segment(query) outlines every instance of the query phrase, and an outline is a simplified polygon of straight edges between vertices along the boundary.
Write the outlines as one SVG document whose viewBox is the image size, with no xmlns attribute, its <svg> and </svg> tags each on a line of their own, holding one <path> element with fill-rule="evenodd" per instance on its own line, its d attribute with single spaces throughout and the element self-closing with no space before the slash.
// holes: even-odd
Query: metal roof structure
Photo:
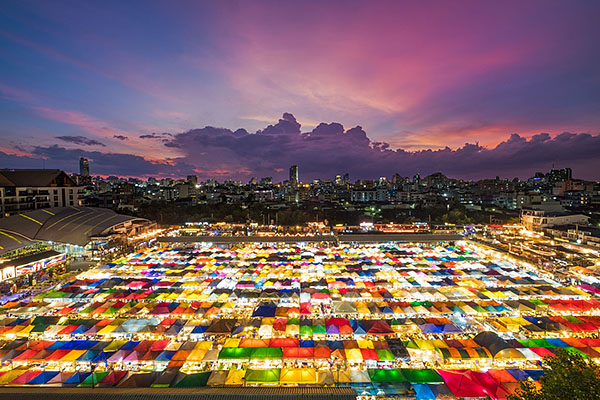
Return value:
<svg viewBox="0 0 600 400">
<path fill-rule="evenodd" d="M 12 251 L 18 249 L 22 247 L 28 246 L 33 244 L 33 242 L 27 238 L 21 235 L 14 232 L 6 231 L 0 229 L 0 254 Z"/>
<path fill-rule="evenodd" d="M 86 245 L 93 237 L 104 236 L 117 229 L 122 225 L 135 222 L 148 222 L 148 220 L 120 214 L 108 209 L 88 207 L 61 207 L 57 208 L 41 209 L 23 213 L 0 219 L 0 253 L 26 246 L 33 241 L 49 241 L 61 243 L 67 243 L 82 246 Z"/>
</svg>

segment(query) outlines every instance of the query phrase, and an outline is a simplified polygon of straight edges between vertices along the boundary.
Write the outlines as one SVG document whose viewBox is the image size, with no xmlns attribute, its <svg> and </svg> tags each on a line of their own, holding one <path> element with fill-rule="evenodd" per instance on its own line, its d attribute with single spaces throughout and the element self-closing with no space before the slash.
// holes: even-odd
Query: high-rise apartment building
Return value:
<svg viewBox="0 0 600 400">
<path fill-rule="evenodd" d="M 298 167 L 297 165 L 294 165 L 290 167 L 289 176 L 289 180 L 291 185 L 293 186 L 297 186 L 299 182 L 299 178 Z"/>
<path fill-rule="evenodd" d="M 79 166 L 80 176 L 84 177 L 88 177 L 90 176 L 89 163 L 88 159 L 81 157 L 79 161 Z"/>
</svg>

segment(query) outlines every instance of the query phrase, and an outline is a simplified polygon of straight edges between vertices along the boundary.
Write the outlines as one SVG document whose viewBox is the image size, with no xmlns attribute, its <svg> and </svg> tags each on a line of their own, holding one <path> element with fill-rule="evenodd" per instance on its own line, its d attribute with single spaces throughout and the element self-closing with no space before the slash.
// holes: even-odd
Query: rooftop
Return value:
<svg viewBox="0 0 600 400">
<path fill-rule="evenodd" d="M 65 173 L 62 171 L 57 169 L 53 170 L 39 169 L 16 169 L 14 170 L 4 169 L 0 171 L 0 187 L 39 187 L 62 186 L 76 186 L 75 182 Z"/>
<path fill-rule="evenodd" d="M 94 236 L 104 236 L 117 226 L 125 222 L 142 221 L 146 220 L 126 215 L 119 214 L 109 209 L 86 207 L 61 207 L 38 210 L 23 213 L 0 219 L 0 253 L 5 252 L 28 245 L 32 241 L 49 241 L 61 243 L 67 243 L 82 246 L 86 245 Z"/>
</svg>

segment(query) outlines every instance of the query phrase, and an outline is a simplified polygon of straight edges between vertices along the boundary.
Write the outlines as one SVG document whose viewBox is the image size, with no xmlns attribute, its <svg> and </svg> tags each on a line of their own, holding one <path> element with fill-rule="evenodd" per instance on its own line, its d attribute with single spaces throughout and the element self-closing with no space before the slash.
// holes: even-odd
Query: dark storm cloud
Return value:
<svg viewBox="0 0 600 400">
<path fill-rule="evenodd" d="M 113 137 L 116 139 L 123 141 L 125 141 L 129 139 L 127 136 L 121 135 L 114 135 Z"/>
<path fill-rule="evenodd" d="M 79 145 L 95 146 L 99 146 L 106 147 L 106 145 L 96 140 L 88 138 L 84 136 L 57 136 L 56 139 L 62 140 L 62 141 Z"/>
</svg>

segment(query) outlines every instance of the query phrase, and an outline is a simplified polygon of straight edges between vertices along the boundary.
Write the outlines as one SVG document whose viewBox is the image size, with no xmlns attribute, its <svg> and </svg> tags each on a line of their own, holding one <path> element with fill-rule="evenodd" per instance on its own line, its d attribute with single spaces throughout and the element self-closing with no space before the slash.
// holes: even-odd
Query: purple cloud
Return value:
<svg viewBox="0 0 600 400">
<path fill-rule="evenodd" d="M 57 168 L 69 171 L 76 171 L 79 157 L 89 158 L 90 164 L 90 171 L 94 175 L 151 176 L 184 176 L 192 167 L 181 160 L 175 163 L 168 159 L 163 162 L 152 162 L 137 155 L 114 153 L 108 153 L 78 149 L 69 149 L 55 145 L 46 147 L 35 147 L 32 153 L 32 157 L 19 157 L 0 153 L 0 165 L 8 165 L 18 160 L 17 165 L 27 165 L 29 161 L 33 165 L 39 167 L 42 158 L 46 160 L 45 168 Z"/>
<path fill-rule="evenodd" d="M 527 177 L 538 171 L 547 171 L 553 166 L 572 166 L 580 176 L 591 179 L 598 177 L 597 173 L 600 169 L 600 137 L 588 134 L 563 133 L 553 138 L 548 133 L 540 133 L 528 139 L 517 134 L 491 148 L 468 143 L 456 149 L 445 148 L 412 152 L 401 149 L 393 150 L 388 143 L 371 141 L 364 130 L 359 126 L 347 130 L 339 123 L 322 123 L 309 132 L 301 133 L 300 125 L 291 114 L 286 113 L 276 124 L 252 134 L 243 130 L 233 131 L 223 128 L 206 127 L 177 134 L 167 142 L 166 146 L 178 148 L 183 152 L 182 160 L 194 166 L 199 175 L 210 177 L 210 170 L 230 171 L 232 178 L 248 178 L 252 176 L 273 176 L 283 179 L 289 166 L 293 164 L 299 165 L 302 178 L 306 180 L 331 177 L 338 173 L 349 172 L 353 178 L 367 179 L 399 173 L 408 177 L 418 172 L 423 175 L 442 170 L 446 175 L 462 178 L 481 178 L 499 175 L 507 177 Z"/>
<path fill-rule="evenodd" d="M 99 146 L 106 147 L 106 145 L 96 140 L 88 138 L 84 136 L 56 136 L 56 139 L 62 140 L 62 141 L 79 145 L 94 146 Z"/>
<path fill-rule="evenodd" d="M 129 139 L 127 136 L 121 135 L 114 135 L 113 137 L 116 139 L 123 141 L 125 141 Z"/>
<path fill-rule="evenodd" d="M 417 173 L 424 175 L 440 171 L 451 177 L 470 179 L 477 179 L 497 176 L 528 178 L 538 171 L 546 171 L 553 167 L 572 167 L 577 178 L 598 179 L 600 168 L 600 135 L 566 132 L 553 137 L 546 133 L 540 133 L 528 138 L 515 133 L 494 147 L 485 147 L 478 144 L 467 143 L 456 149 L 445 147 L 433 150 L 407 151 L 403 149 L 394 149 L 386 142 L 371 141 L 360 125 L 346 130 L 340 123 L 321 123 L 309 132 L 302 132 L 301 127 L 292 114 L 286 113 L 278 122 L 254 133 L 241 129 L 235 131 L 225 128 L 206 127 L 175 134 L 153 134 L 148 136 L 161 140 L 165 146 L 177 150 L 181 156 L 160 162 L 154 162 L 137 155 L 70 149 L 59 146 L 35 147 L 29 156 L 18 156 L 0 152 L 0 168 L 40 167 L 44 158 L 47 166 L 76 172 L 78 158 L 83 156 L 91 160 L 93 174 L 135 176 L 164 176 L 181 177 L 193 173 L 203 178 L 232 179 L 246 180 L 253 176 L 272 176 L 277 180 L 286 179 L 288 166 L 299 165 L 301 179 L 307 181 L 317 178 L 330 178 L 339 173 L 349 173 L 352 179 L 371 179 L 398 173 L 404 176 L 411 176 Z"/>
<path fill-rule="evenodd" d="M 164 140 L 164 138 L 174 136 L 170 133 L 160 133 L 152 132 L 154 133 L 141 135 L 140 134 L 139 138 L 144 139 L 155 139 Z"/>
</svg>

